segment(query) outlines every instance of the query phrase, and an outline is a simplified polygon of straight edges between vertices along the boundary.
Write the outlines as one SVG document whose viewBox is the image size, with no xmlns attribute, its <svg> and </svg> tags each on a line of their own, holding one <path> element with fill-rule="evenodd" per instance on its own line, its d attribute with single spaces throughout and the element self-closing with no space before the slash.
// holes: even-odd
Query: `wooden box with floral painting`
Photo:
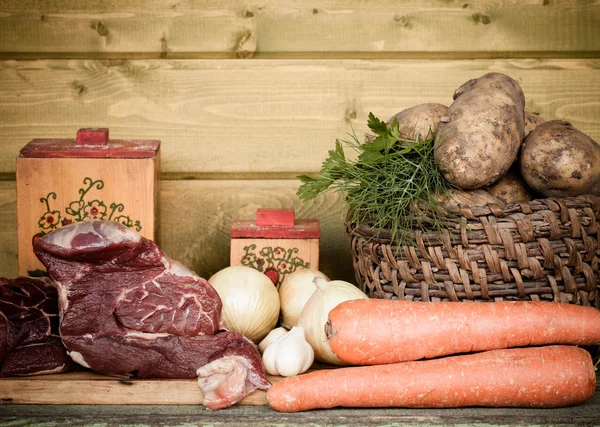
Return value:
<svg viewBox="0 0 600 427">
<path fill-rule="evenodd" d="M 20 275 L 32 275 L 43 268 L 32 251 L 32 241 L 56 229 L 74 222 L 90 219 L 102 219 L 113 220 L 132 228 L 147 238 L 155 240 L 157 223 L 158 178 L 160 159 L 160 140 L 110 140 L 108 128 L 93 129 L 79 129 L 76 139 L 34 139 L 22 148 L 16 162 L 18 237 L 18 270 Z"/>
<path fill-rule="evenodd" d="M 267 275 L 278 288 L 287 275 L 301 268 L 319 269 L 319 248 L 320 230 L 319 221 L 315 219 L 296 219 L 294 209 L 258 209 L 256 213 L 256 220 L 234 220 L 230 232 L 231 239 L 230 258 L 230 266 L 238 265 L 249 266 Z"/>
</svg>

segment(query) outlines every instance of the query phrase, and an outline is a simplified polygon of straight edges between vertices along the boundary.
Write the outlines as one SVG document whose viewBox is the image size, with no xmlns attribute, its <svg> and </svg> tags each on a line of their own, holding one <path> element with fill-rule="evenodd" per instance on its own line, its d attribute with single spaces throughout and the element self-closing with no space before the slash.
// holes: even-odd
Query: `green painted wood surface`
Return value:
<svg viewBox="0 0 600 427">
<path fill-rule="evenodd" d="M 4 0 L 0 6 L 0 51 L 17 55 L 22 52 L 72 54 L 107 53 L 118 58 L 141 52 L 162 58 L 190 52 L 197 56 L 237 57 L 302 55 L 315 54 L 326 57 L 332 53 L 350 53 L 354 57 L 366 54 L 376 57 L 384 57 L 396 54 L 444 54 L 449 57 L 571 56 L 600 55 L 600 9 L 595 1 L 569 0 L 497 0 L 439 0 L 435 1 L 401 0 L 368 1 L 360 0 L 293 1 L 175 0 L 151 0 L 86 2 L 53 0 Z"/>
<path fill-rule="evenodd" d="M 15 277 L 18 271 L 17 264 L 17 229 L 16 206 L 16 187 L 15 183 L 11 181 L 7 182 L 0 181 L 0 277 Z"/>
<path fill-rule="evenodd" d="M 352 130 L 360 137 L 365 131 L 369 111 L 385 119 L 405 108 L 424 102 L 438 102 L 449 105 L 455 89 L 468 80 L 491 71 L 504 72 L 519 80 L 526 96 L 528 110 L 537 112 L 547 119 L 563 119 L 600 141 L 600 59 L 521 60 L 381 60 L 377 61 L 343 60 L 64 60 L 0 61 L 0 173 L 14 173 L 16 157 L 21 147 L 34 138 L 73 138 L 78 127 L 109 127 L 113 138 L 138 139 L 158 139 L 162 141 L 162 171 L 170 178 L 245 179 L 294 178 L 298 173 L 316 172 L 337 138 L 345 138 Z"/>
</svg>

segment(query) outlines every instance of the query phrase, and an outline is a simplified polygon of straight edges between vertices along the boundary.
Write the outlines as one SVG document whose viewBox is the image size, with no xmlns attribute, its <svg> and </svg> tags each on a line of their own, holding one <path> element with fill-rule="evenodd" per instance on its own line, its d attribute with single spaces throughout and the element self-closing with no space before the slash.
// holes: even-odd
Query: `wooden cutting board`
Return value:
<svg viewBox="0 0 600 427">
<path fill-rule="evenodd" d="M 0 378 L 0 403 L 7 404 L 162 404 L 185 405 L 200 405 L 203 400 L 203 395 L 195 380 L 143 379 L 121 379 L 90 372 L 60 374 L 23 377 Z M 267 405 L 266 396 L 266 391 L 257 390 L 244 398 L 239 404 L 243 405 Z M 269 380 L 273 383 L 283 378 L 269 375 Z"/>
</svg>

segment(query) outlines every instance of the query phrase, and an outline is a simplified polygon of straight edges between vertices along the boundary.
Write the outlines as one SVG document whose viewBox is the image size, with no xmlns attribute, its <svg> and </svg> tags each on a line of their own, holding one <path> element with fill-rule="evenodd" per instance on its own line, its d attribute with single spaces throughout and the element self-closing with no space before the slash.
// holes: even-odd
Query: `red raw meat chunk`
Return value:
<svg viewBox="0 0 600 427">
<path fill-rule="evenodd" d="M 222 303 L 217 293 L 209 283 L 179 263 L 166 256 L 156 244 L 121 224 L 111 221 L 94 220 L 79 222 L 59 229 L 35 241 L 33 250 L 57 284 L 62 320 L 59 328 L 62 340 L 73 360 L 95 371 L 114 376 L 148 378 L 197 378 L 205 396 L 204 405 L 212 409 L 218 409 L 235 404 L 252 391 L 270 387 L 256 345 L 238 332 L 224 330 L 221 315 Z"/>
</svg>

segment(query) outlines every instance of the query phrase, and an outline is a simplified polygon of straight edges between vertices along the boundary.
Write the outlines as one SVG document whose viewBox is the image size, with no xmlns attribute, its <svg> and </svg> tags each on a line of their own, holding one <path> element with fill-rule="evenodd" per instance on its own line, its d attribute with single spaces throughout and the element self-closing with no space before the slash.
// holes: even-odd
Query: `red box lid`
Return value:
<svg viewBox="0 0 600 427">
<path fill-rule="evenodd" d="M 109 140 L 109 128 L 83 128 L 78 130 L 76 139 L 34 139 L 21 149 L 19 157 L 32 158 L 153 158 L 157 155 L 161 142 L 157 140 Z"/>
<path fill-rule="evenodd" d="M 320 237 L 320 232 L 319 221 L 315 219 L 296 220 L 293 209 L 258 209 L 256 215 L 256 221 L 248 220 L 234 220 L 230 232 L 231 238 L 264 238 L 287 239 L 314 239 Z"/>
</svg>

